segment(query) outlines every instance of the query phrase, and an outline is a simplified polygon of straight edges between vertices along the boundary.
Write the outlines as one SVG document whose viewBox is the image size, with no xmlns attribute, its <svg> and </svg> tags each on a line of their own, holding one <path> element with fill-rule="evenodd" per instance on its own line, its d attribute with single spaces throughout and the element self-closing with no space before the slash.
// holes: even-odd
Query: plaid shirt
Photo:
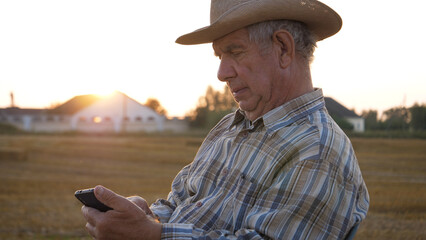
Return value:
<svg viewBox="0 0 426 240">
<path fill-rule="evenodd" d="M 162 239 L 262 239 L 343 239 L 352 226 L 362 221 L 366 216 L 369 204 L 369 196 L 350 141 L 327 113 L 321 88 L 274 109 L 252 123 L 239 111 L 224 117 L 208 135 L 201 146 L 193 162 L 181 170 L 174 180 L 167 200 L 159 199 L 150 207 L 163 224 Z"/>
</svg>

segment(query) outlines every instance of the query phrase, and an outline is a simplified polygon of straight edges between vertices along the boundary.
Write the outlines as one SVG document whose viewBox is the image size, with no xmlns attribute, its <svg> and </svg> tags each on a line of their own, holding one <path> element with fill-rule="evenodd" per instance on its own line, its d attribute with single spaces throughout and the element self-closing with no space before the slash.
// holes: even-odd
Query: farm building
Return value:
<svg viewBox="0 0 426 240">
<path fill-rule="evenodd" d="M 172 131 L 174 132 L 187 131 L 188 125 L 185 120 L 173 119 L 171 120 L 129 97 L 123 93 L 117 92 L 106 97 L 101 97 L 94 95 L 86 95 L 76 96 L 63 104 L 53 109 L 23 109 L 15 107 L 0 109 L 0 122 L 5 122 L 14 125 L 22 130 L 34 132 L 64 132 L 68 131 L 91 132 L 153 132 Z"/>
<path fill-rule="evenodd" d="M 353 131 L 358 132 L 364 132 L 365 130 L 365 119 L 357 115 L 355 112 L 348 109 L 333 99 L 329 97 L 325 97 L 325 101 L 326 107 L 330 115 L 334 118 L 340 118 L 345 120 L 348 122 L 353 125 Z"/>
</svg>

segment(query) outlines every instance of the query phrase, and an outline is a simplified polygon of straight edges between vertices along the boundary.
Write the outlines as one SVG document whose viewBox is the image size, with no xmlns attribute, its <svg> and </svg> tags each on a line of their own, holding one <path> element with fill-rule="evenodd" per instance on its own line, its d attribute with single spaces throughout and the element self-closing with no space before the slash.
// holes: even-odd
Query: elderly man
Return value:
<svg viewBox="0 0 426 240">
<path fill-rule="evenodd" d="M 88 222 L 86 227 L 91 235 L 97 239 L 263 239 L 344 239 L 353 227 L 358 225 L 366 216 L 369 204 L 369 197 L 350 141 L 327 113 L 321 89 L 313 88 L 309 66 L 312 59 L 316 42 L 337 33 L 341 27 L 341 20 L 338 14 L 324 4 L 314 0 L 211 0 L 211 25 L 178 38 L 177 42 L 183 44 L 196 44 L 212 42 L 215 55 L 221 60 L 217 78 L 227 84 L 240 107 L 237 111 L 224 117 L 209 133 L 191 164 L 183 168 L 172 183 L 172 189 L 167 199 L 158 200 L 150 206 L 140 197 L 124 198 L 101 186 L 95 188 L 97 199 L 114 209 L 104 213 L 88 207 L 83 207 L 82 211 Z"/>
</svg>

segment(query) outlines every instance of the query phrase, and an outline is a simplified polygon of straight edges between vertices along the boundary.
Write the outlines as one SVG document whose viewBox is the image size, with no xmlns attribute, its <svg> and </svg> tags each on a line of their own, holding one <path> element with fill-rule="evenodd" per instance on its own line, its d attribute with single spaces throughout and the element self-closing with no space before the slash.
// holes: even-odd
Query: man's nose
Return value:
<svg viewBox="0 0 426 240">
<path fill-rule="evenodd" d="M 222 58 L 221 60 L 217 74 L 218 79 L 221 81 L 229 81 L 234 78 L 236 77 L 236 72 L 233 65 L 232 66 L 232 62 L 230 59 Z"/>
</svg>

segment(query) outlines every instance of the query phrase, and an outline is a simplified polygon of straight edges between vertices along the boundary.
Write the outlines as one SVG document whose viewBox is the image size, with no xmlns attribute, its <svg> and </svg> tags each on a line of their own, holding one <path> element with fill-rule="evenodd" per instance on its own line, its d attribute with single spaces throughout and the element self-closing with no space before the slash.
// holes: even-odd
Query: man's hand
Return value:
<svg viewBox="0 0 426 240">
<path fill-rule="evenodd" d="M 136 205 L 140 208 L 148 215 L 152 217 L 154 217 L 154 215 L 150 208 L 149 207 L 147 202 L 146 201 L 146 200 L 139 196 L 130 196 L 132 197 L 127 197 L 127 199 Z"/>
<path fill-rule="evenodd" d="M 141 198 L 134 197 L 127 199 L 122 196 L 117 194 L 110 190 L 101 186 L 97 186 L 95 189 L 96 198 L 103 203 L 113 209 L 106 212 L 101 212 L 93 208 L 83 206 L 82 212 L 87 222 L 86 227 L 90 235 L 96 239 L 160 239 L 162 225 L 154 221 L 152 217 L 147 215 L 152 215 L 145 200 Z"/>
</svg>

